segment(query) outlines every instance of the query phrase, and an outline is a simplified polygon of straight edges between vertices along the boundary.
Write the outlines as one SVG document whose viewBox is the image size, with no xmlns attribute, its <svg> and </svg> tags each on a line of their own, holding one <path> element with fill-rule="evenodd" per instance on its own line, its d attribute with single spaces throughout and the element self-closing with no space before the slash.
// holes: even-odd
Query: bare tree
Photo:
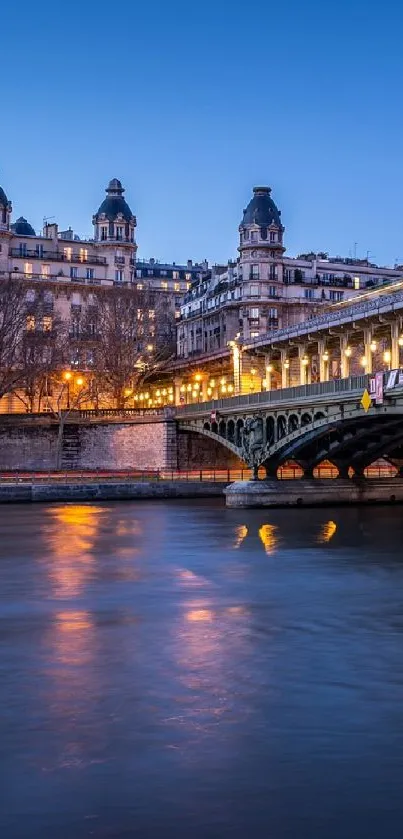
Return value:
<svg viewBox="0 0 403 839">
<path fill-rule="evenodd" d="M 35 305 L 28 307 L 27 322 L 27 327 L 23 332 L 19 354 L 20 364 L 22 375 L 18 385 L 14 390 L 15 395 L 24 405 L 27 412 L 40 411 L 44 396 L 48 394 L 51 383 L 60 379 L 61 372 L 67 360 L 66 326 L 58 315 L 49 315 L 41 299 Z"/>
<path fill-rule="evenodd" d="M 56 461 L 55 466 L 57 470 L 60 470 L 62 463 L 64 428 L 67 421 L 72 412 L 79 410 L 84 405 L 91 401 L 92 397 L 92 386 L 91 377 L 73 373 L 72 371 L 66 371 L 58 376 L 60 377 L 53 376 L 51 380 L 47 380 L 44 396 L 44 403 L 48 411 L 58 423 L 58 430 L 56 450 Z"/>
<path fill-rule="evenodd" d="M 171 316 L 159 303 L 154 294 L 148 290 L 139 290 L 132 288 L 114 288 L 99 294 L 96 308 L 88 315 L 85 327 L 88 341 L 93 349 L 93 371 L 97 389 L 113 399 L 116 408 L 123 408 L 132 397 L 133 391 L 145 378 L 171 355 L 172 331 L 169 321 Z"/>
<path fill-rule="evenodd" d="M 13 278 L 9 275 L 5 278 L 0 280 L 0 398 L 13 391 L 24 379 L 23 353 L 22 349 L 27 325 L 27 287 L 26 282 Z"/>
</svg>

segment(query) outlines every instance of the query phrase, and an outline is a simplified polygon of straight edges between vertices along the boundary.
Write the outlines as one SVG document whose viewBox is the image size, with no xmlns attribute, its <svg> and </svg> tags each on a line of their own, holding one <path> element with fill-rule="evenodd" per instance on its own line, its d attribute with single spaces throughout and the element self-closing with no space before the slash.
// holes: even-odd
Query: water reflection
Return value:
<svg viewBox="0 0 403 839">
<path fill-rule="evenodd" d="M 337 531 L 337 526 L 335 522 L 330 520 L 323 524 L 323 525 L 318 536 L 317 540 L 319 544 L 329 543 Z"/>
<path fill-rule="evenodd" d="M 276 526 L 269 524 L 264 524 L 259 530 L 259 537 L 264 547 L 266 554 L 270 555 L 275 551 L 277 547 L 279 542 L 277 534 L 278 529 Z"/>
<path fill-rule="evenodd" d="M 91 659 L 93 638 L 92 632 L 94 628 L 92 617 L 88 611 L 66 611 L 57 612 L 55 616 L 55 620 L 52 626 L 50 641 L 55 651 L 55 656 L 56 660 L 63 664 L 73 666 L 82 666 L 88 664 Z"/>
<path fill-rule="evenodd" d="M 239 548 L 242 544 L 248 534 L 248 528 L 244 525 L 240 525 L 236 527 L 235 533 L 235 537 L 234 548 Z"/>
<path fill-rule="evenodd" d="M 105 508 L 89 505 L 66 504 L 62 506 L 50 507 L 48 511 L 51 523 L 47 528 L 47 536 L 53 550 L 51 561 L 47 563 L 47 571 L 52 587 L 52 596 L 58 598 L 71 598 L 77 596 L 82 590 L 91 575 L 91 567 L 94 561 L 94 550 L 96 538 L 100 527 L 100 517 L 106 513 Z"/>
</svg>

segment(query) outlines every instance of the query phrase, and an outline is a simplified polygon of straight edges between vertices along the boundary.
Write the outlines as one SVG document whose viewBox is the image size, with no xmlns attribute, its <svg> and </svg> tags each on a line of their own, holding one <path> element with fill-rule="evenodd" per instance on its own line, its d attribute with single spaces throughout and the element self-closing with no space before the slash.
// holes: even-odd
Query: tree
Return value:
<svg viewBox="0 0 403 839">
<path fill-rule="evenodd" d="M 162 366 L 172 354 L 174 312 L 164 303 L 165 299 L 148 289 L 142 290 L 131 288 L 113 288 L 99 293 L 95 308 L 88 313 L 84 329 L 87 341 L 92 346 L 94 386 L 98 393 L 103 393 L 112 399 L 117 408 L 123 408 L 132 397 L 134 389 L 154 371 Z"/>
<path fill-rule="evenodd" d="M 71 371 L 66 371 L 60 374 L 58 378 L 54 376 L 52 383 L 47 379 L 46 386 L 46 391 L 44 395 L 44 402 L 48 411 L 58 423 L 58 429 L 56 449 L 56 461 L 55 466 L 57 470 L 60 470 L 62 463 L 64 429 L 67 420 L 72 412 L 79 410 L 83 404 L 87 403 L 91 400 L 92 392 L 92 385 L 90 377 L 75 374 Z"/>
<path fill-rule="evenodd" d="M 27 321 L 27 327 L 23 332 L 19 356 L 21 369 L 21 377 L 14 389 L 15 396 L 23 403 L 27 411 L 31 413 L 36 409 L 41 410 L 43 397 L 48 395 L 50 384 L 58 379 L 67 361 L 66 326 L 58 315 L 48 314 L 41 298 L 35 305 L 28 308 Z"/>
<path fill-rule="evenodd" d="M 27 322 L 27 287 L 25 282 L 9 276 L 0 280 L 0 399 L 6 394 L 12 392 L 24 380 L 23 347 Z"/>
</svg>

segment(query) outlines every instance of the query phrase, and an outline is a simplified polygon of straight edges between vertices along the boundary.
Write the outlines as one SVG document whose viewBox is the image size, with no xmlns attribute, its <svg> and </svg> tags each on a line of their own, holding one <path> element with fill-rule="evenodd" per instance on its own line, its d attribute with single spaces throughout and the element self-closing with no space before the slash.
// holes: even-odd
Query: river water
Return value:
<svg viewBox="0 0 403 839">
<path fill-rule="evenodd" d="M 403 509 L 396 507 L 261 511 L 228 510 L 217 500 L 206 502 L 20 505 L 0 508 L 0 836 L 5 839 L 69 839 L 131 837 L 310 839 L 401 839 L 403 823 Z"/>
</svg>

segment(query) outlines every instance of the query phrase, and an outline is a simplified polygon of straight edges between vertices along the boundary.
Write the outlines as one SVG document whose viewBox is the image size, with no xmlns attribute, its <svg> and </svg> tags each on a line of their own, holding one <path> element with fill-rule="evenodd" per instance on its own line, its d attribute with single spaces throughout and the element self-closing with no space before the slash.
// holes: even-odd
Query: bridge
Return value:
<svg viewBox="0 0 403 839">
<path fill-rule="evenodd" d="M 364 469 L 383 456 L 400 466 L 403 461 L 403 372 L 395 371 L 377 374 L 376 379 L 367 374 L 311 384 L 188 405 L 176 409 L 176 417 L 180 429 L 209 437 L 231 451 L 251 468 L 256 479 L 260 467 L 264 468 L 267 478 L 276 477 L 278 468 L 290 459 L 302 466 L 305 476 L 311 477 L 316 466 L 327 459 L 337 467 L 340 477 L 348 477 L 353 468 L 355 476 L 363 476 Z"/>
</svg>

